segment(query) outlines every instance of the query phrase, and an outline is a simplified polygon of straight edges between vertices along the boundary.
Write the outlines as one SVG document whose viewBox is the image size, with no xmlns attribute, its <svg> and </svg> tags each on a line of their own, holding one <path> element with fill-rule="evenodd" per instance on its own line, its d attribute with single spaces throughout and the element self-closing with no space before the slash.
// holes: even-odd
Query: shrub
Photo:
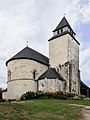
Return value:
<svg viewBox="0 0 90 120">
<path fill-rule="evenodd" d="M 7 100 L 3 99 L 0 99 L 0 102 L 5 102 Z"/>
<path fill-rule="evenodd" d="M 36 91 L 36 96 L 38 97 L 35 97 L 39 99 L 40 98 L 44 98 L 44 93 L 42 91 L 38 91 L 37 93 Z"/>
<path fill-rule="evenodd" d="M 45 93 L 41 91 L 38 91 L 36 94 L 37 98 L 40 99 L 52 98 L 53 94 L 48 92 Z"/>
<path fill-rule="evenodd" d="M 37 96 L 35 92 L 30 91 L 28 92 L 27 92 L 21 96 L 21 100 L 26 100 L 31 99 L 35 99 Z"/>
<path fill-rule="evenodd" d="M 69 97 L 74 97 L 76 95 L 73 93 L 66 93 L 66 96 Z"/>
<path fill-rule="evenodd" d="M 62 99 L 66 100 L 68 98 L 66 94 L 63 94 L 63 92 L 53 92 L 55 93 L 47 92 L 45 93 L 41 91 L 35 92 L 37 93 L 33 92 L 29 91 L 30 92 L 27 92 L 21 96 L 21 100 L 35 99 L 37 98 L 38 99 L 48 99 L 46 98 L 51 99 L 51 98 L 58 99 Z"/>
<path fill-rule="evenodd" d="M 73 93 L 65 93 L 65 95 L 66 95 L 68 99 L 74 99 L 72 98 L 76 95 Z"/>
<path fill-rule="evenodd" d="M 16 101 L 16 99 L 10 99 L 6 100 L 6 101 L 10 103 Z"/>
<path fill-rule="evenodd" d="M 54 93 L 54 94 L 53 98 L 58 99 L 62 99 L 66 100 L 67 98 L 67 96 L 61 92 L 58 92 Z"/>
</svg>

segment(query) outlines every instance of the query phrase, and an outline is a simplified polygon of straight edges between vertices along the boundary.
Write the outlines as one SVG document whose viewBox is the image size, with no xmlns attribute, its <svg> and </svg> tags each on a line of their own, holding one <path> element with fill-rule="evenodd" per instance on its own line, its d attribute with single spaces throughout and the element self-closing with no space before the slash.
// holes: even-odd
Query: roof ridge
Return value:
<svg viewBox="0 0 90 120">
<path fill-rule="evenodd" d="M 24 49 L 28 48 L 35 52 L 36 52 L 41 55 L 47 58 L 48 58 L 48 57 L 37 51 L 27 46 L 21 50 L 17 53 L 15 53 L 17 54 L 12 57 L 12 58 L 24 50 Z"/>
<path fill-rule="evenodd" d="M 10 59 L 6 62 L 6 66 L 8 62 L 12 60 L 19 59 L 28 59 L 35 60 L 42 63 L 46 65 L 49 65 L 49 58 L 35 50 L 33 50 L 33 49 L 29 47 L 26 47 L 24 48 Z"/>
<path fill-rule="evenodd" d="M 65 79 L 55 70 L 57 69 L 49 67 L 48 70 L 43 73 L 38 79 L 39 80 L 47 78 L 48 79 L 56 79 L 56 78 L 63 81 Z"/>
<path fill-rule="evenodd" d="M 75 33 L 71 27 L 65 16 L 64 16 L 59 23 L 55 29 L 55 30 L 52 31 L 54 32 L 59 29 L 63 27 L 68 26 L 71 28 L 74 33 Z"/>
<path fill-rule="evenodd" d="M 28 48 L 38 53 L 47 58 L 48 58 L 48 57 L 37 51 L 29 47 Z"/>
</svg>

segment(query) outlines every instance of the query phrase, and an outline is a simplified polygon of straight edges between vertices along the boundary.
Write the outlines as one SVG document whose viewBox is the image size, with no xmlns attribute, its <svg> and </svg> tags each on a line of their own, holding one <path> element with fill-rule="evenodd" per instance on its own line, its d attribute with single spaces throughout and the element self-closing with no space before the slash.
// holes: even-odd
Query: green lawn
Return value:
<svg viewBox="0 0 90 120">
<path fill-rule="evenodd" d="M 83 105 L 90 106 L 90 100 L 61 100 L 60 99 L 61 103 L 68 104 L 74 104 Z M 59 101 L 58 99 L 57 101 Z"/>
<path fill-rule="evenodd" d="M 12 103 L 0 104 L 0 120 L 78 120 L 80 116 L 80 112 L 82 108 L 83 107 L 77 107 L 69 105 L 70 104 L 74 103 L 75 105 L 75 103 L 80 104 L 90 105 L 89 101 L 84 101 L 68 100 L 57 100 L 51 99 L 47 99 L 45 100 L 33 100 L 27 101 L 24 103 Z"/>
</svg>

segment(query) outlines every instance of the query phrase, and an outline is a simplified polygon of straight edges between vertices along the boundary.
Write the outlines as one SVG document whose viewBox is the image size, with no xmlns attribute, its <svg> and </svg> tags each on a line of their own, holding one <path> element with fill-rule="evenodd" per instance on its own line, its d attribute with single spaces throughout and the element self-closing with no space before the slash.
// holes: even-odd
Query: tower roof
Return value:
<svg viewBox="0 0 90 120">
<path fill-rule="evenodd" d="M 65 26 L 69 26 L 71 28 L 66 18 L 64 16 L 58 25 L 53 32 Z"/>
<path fill-rule="evenodd" d="M 55 33 L 54 36 L 50 38 L 48 41 L 54 40 L 56 38 L 60 37 L 61 36 L 68 34 L 72 36 L 73 39 L 80 45 L 80 43 L 75 38 L 76 33 L 73 30 L 69 24 L 66 18 L 65 18 L 65 15 L 60 22 L 57 27 L 55 28 L 55 30 L 53 30 L 53 33 Z M 67 27 L 67 29 L 66 30 L 64 30 L 65 27 Z M 61 30 L 60 32 L 59 30 Z M 55 32 L 56 32 L 56 33 Z"/>
<path fill-rule="evenodd" d="M 38 79 L 39 80 L 47 78 L 48 79 L 54 79 L 58 78 L 60 80 L 64 81 L 64 78 L 54 69 L 56 68 L 49 68 L 46 72 L 41 75 Z"/>
<path fill-rule="evenodd" d="M 67 26 L 72 30 L 74 34 L 76 34 L 73 30 L 65 17 L 66 16 L 64 16 L 58 25 L 55 29 L 55 30 L 52 31 L 54 32 L 59 29 L 64 27 Z"/>
<path fill-rule="evenodd" d="M 28 47 L 26 47 L 18 53 L 6 62 L 6 66 L 8 63 L 9 62 L 13 60 L 20 59 L 28 59 L 32 60 L 37 61 L 48 66 L 49 66 L 49 59 L 45 56 L 38 52 Z"/>
</svg>

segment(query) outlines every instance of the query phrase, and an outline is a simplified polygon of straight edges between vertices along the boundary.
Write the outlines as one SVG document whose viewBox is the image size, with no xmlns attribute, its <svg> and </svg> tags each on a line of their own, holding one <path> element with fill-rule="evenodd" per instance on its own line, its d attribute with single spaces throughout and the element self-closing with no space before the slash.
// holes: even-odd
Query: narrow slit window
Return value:
<svg viewBox="0 0 90 120">
<path fill-rule="evenodd" d="M 36 70 L 34 70 L 33 73 L 33 78 L 35 81 L 36 77 Z"/>
<path fill-rule="evenodd" d="M 11 72 L 12 71 L 8 70 L 8 80 L 11 80 Z"/>
<path fill-rule="evenodd" d="M 61 32 L 62 34 L 63 30 L 61 27 Z"/>
</svg>

